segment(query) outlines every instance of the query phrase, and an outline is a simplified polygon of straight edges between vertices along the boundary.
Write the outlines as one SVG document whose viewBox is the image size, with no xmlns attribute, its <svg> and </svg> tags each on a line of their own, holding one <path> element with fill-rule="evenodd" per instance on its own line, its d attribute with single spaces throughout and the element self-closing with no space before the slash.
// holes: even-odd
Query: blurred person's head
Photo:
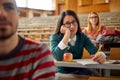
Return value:
<svg viewBox="0 0 120 80">
<path fill-rule="evenodd" d="M 93 28 L 97 29 L 99 32 L 101 28 L 100 25 L 100 19 L 99 15 L 95 12 L 90 12 L 88 16 L 88 21 L 87 28 L 88 32 L 91 32 Z"/>
<path fill-rule="evenodd" d="M 71 32 L 74 32 L 71 34 L 75 35 L 77 33 L 81 33 L 81 30 L 79 20 L 77 15 L 74 11 L 70 10 L 65 10 L 67 11 L 64 11 L 59 15 L 57 25 L 56 32 L 57 34 L 61 34 L 60 30 L 62 25 L 63 25 L 71 30 Z"/>
<path fill-rule="evenodd" d="M 0 0 L 0 41 L 6 40 L 10 38 L 14 35 L 15 35 L 17 30 L 18 24 L 18 19 L 19 17 L 16 4 L 15 0 Z"/>
</svg>

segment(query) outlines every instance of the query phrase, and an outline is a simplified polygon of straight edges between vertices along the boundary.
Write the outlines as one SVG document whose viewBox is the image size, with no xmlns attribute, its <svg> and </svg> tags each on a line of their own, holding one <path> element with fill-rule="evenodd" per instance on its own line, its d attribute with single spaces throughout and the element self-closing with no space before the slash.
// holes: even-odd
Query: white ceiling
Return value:
<svg viewBox="0 0 120 80">
<path fill-rule="evenodd" d="M 55 10 L 55 0 L 16 0 L 18 7 L 24 7 L 36 9 L 47 10 Z"/>
</svg>

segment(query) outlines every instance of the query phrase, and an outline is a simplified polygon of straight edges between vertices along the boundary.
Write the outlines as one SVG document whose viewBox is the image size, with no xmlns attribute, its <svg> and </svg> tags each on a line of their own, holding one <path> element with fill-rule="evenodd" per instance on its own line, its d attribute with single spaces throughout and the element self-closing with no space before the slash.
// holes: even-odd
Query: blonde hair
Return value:
<svg viewBox="0 0 120 80">
<path fill-rule="evenodd" d="M 95 12 L 90 12 L 88 16 L 87 22 L 88 21 L 87 27 L 87 31 L 89 34 L 92 30 L 92 26 L 90 22 L 90 18 L 91 14 L 93 14 L 97 15 L 98 19 L 97 28 L 96 26 L 97 30 L 97 31 L 101 31 L 100 20 L 100 19 L 99 15 Z"/>
</svg>

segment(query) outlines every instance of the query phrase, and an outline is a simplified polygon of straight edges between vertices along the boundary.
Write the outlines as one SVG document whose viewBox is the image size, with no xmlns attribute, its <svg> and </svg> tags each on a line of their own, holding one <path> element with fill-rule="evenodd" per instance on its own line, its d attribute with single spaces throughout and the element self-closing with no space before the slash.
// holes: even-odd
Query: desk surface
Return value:
<svg viewBox="0 0 120 80">
<path fill-rule="evenodd" d="M 56 66 L 69 67 L 75 67 L 88 68 L 96 68 L 99 69 L 97 68 L 102 69 L 116 69 L 120 70 L 120 64 L 111 64 L 113 63 L 107 64 L 91 64 L 83 65 L 79 63 L 75 60 L 74 60 L 71 62 L 60 61 L 56 61 L 55 60 Z"/>
</svg>

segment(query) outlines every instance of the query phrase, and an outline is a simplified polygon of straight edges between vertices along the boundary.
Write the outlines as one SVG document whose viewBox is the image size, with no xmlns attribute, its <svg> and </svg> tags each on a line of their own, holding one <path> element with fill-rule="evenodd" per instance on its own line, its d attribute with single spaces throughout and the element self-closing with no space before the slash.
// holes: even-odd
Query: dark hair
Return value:
<svg viewBox="0 0 120 80">
<path fill-rule="evenodd" d="M 65 10 L 67 11 L 64 11 L 60 14 L 58 18 L 57 27 L 55 32 L 56 34 L 60 34 L 60 29 L 63 24 L 63 20 L 66 15 L 69 15 L 74 17 L 77 22 L 78 26 L 78 28 L 77 33 L 81 33 L 80 23 L 77 15 L 74 11 L 70 10 Z"/>
</svg>

